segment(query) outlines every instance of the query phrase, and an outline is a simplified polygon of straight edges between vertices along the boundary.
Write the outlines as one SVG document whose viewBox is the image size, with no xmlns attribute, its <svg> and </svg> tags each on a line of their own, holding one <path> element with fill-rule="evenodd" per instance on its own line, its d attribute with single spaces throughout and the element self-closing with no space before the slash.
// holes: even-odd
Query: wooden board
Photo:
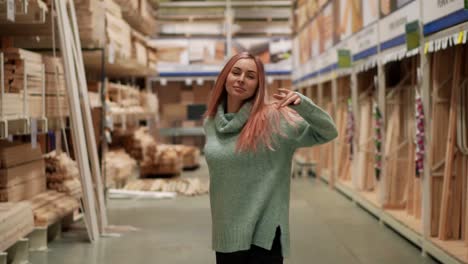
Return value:
<svg viewBox="0 0 468 264">
<path fill-rule="evenodd" d="M 26 236 L 33 230 L 34 226 L 33 216 L 32 209 L 30 204 L 26 202 L 22 202 L 18 203 L 0 203 L 0 251 L 5 251 L 13 245 L 20 239 Z"/>
<path fill-rule="evenodd" d="M 0 141 L 0 168 L 8 168 L 35 161 L 42 159 L 42 152 L 40 147 L 32 148 L 31 144 L 27 144 L 15 142 Z"/>
<path fill-rule="evenodd" d="M 0 202 L 17 202 L 29 199 L 42 192 L 46 191 L 46 181 L 45 177 L 37 177 L 32 180 L 27 181 L 7 188 L 0 188 Z"/>
<path fill-rule="evenodd" d="M 0 188 L 7 188 L 33 180 L 37 178 L 45 178 L 45 167 L 44 160 L 41 159 L 39 160 L 17 166 L 8 168 L 0 170 Z"/>
</svg>

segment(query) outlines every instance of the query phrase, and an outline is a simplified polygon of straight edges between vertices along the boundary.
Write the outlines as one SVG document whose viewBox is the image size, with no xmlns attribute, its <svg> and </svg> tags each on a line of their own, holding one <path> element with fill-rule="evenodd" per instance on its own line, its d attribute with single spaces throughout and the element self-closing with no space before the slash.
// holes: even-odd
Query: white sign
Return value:
<svg viewBox="0 0 468 264">
<path fill-rule="evenodd" d="M 38 128 L 37 119 L 33 118 L 32 117 L 30 125 L 31 131 L 31 145 L 34 150 L 37 146 L 37 140 Z"/>
<path fill-rule="evenodd" d="M 6 4 L 7 4 L 7 20 L 12 21 L 10 22 L 15 22 L 15 1 L 13 0 L 8 0 Z"/>
<path fill-rule="evenodd" d="M 405 27 L 407 23 L 420 19 L 420 5 L 419 1 L 414 1 L 406 6 L 382 19 L 379 24 L 380 28 L 381 43 L 391 40 L 405 33 Z M 425 2 L 430 2 L 426 0 Z"/>
<path fill-rule="evenodd" d="M 378 24 L 376 23 L 362 30 L 353 37 L 350 41 L 353 43 L 352 48 L 352 54 L 355 55 L 361 52 L 376 46 L 378 45 Z"/>
<path fill-rule="evenodd" d="M 439 0 L 437 1 L 433 0 L 431 1 L 424 1 L 423 14 L 423 20 L 424 24 L 431 22 L 448 15 L 454 12 L 459 10 L 464 9 L 464 0 L 447 0 L 443 1 Z"/>
<path fill-rule="evenodd" d="M 362 4 L 363 14 L 362 13 L 363 21 L 363 26 L 365 27 L 371 24 L 379 19 L 379 4 L 378 0 L 362 0 Z"/>
<path fill-rule="evenodd" d="M 338 62 L 337 53 L 336 49 L 334 47 L 323 54 L 321 58 L 321 63 L 322 69 L 332 65 Z"/>
</svg>

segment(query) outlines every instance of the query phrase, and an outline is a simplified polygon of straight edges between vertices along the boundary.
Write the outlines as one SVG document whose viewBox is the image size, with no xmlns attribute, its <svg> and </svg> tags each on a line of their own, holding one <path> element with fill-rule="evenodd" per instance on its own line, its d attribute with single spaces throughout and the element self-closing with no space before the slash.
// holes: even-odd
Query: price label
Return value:
<svg viewBox="0 0 468 264">
<path fill-rule="evenodd" d="M 412 50 L 419 47 L 420 45 L 419 39 L 420 41 L 419 21 L 417 20 L 410 23 L 406 24 L 406 40 L 407 50 Z"/>
<path fill-rule="evenodd" d="M 352 66 L 351 51 L 349 50 L 338 50 L 338 67 L 341 68 L 348 68 Z"/>
</svg>

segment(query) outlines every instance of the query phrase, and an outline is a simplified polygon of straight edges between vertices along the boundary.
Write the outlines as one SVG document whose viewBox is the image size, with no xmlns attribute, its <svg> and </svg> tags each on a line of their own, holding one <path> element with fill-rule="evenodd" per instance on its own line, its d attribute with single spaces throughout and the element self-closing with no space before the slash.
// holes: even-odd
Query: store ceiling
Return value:
<svg viewBox="0 0 468 264">
<path fill-rule="evenodd" d="M 265 1 L 251 1 L 243 0 L 229 1 L 209 0 L 205 1 L 197 0 L 188 1 L 168 0 L 151 0 L 157 11 L 156 15 L 159 27 L 159 37 L 173 37 L 212 36 L 224 37 L 226 33 L 226 10 L 231 9 L 233 17 L 232 26 L 233 36 L 250 36 L 254 37 L 277 36 L 289 36 L 291 32 L 292 1 L 277 0 Z"/>
</svg>

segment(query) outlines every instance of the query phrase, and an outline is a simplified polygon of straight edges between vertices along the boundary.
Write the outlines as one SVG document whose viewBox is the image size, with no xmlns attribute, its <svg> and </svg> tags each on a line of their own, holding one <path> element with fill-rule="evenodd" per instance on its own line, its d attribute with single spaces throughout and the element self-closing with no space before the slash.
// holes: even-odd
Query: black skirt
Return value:
<svg viewBox="0 0 468 264">
<path fill-rule="evenodd" d="M 281 244 L 281 230 L 279 226 L 276 231 L 271 251 L 251 244 L 251 248 L 248 250 L 232 252 L 233 253 L 226 253 L 216 252 L 216 264 L 282 264 L 283 260 Z"/>
</svg>

